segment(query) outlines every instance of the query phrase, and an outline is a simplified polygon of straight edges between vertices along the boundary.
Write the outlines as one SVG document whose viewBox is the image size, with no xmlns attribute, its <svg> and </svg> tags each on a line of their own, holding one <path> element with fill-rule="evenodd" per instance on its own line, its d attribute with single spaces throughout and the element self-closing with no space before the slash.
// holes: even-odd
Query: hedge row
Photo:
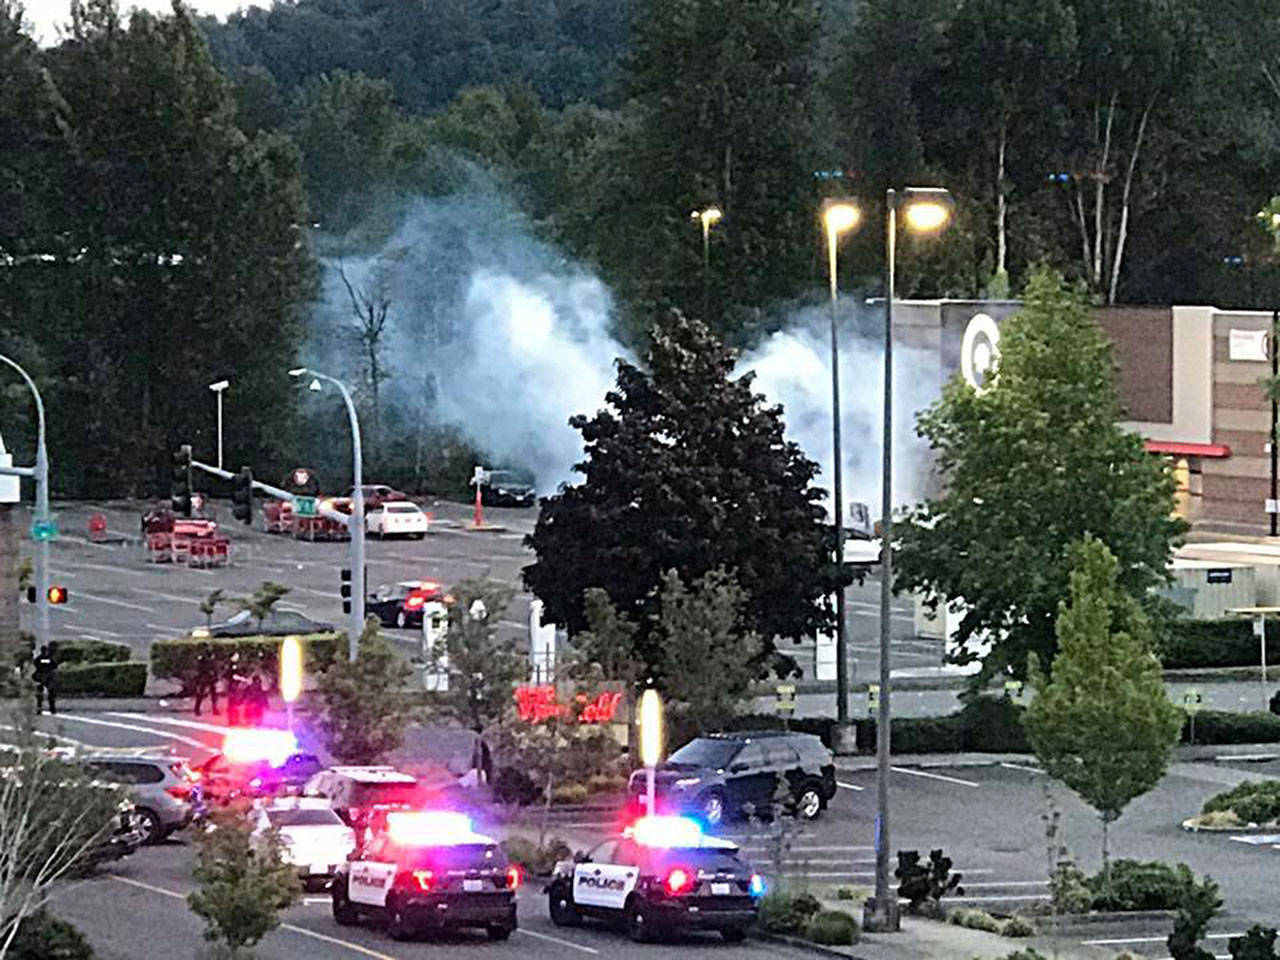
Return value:
<svg viewBox="0 0 1280 960">
<path fill-rule="evenodd" d="M 69 641 L 56 641 L 50 644 L 50 650 L 56 662 L 62 667 L 79 664 L 114 663 L 123 663 L 129 661 L 132 649 L 126 644 L 90 639 Z"/>
<path fill-rule="evenodd" d="M 1023 707 L 1014 700 L 992 697 L 978 697 L 956 713 L 943 717 L 897 718 L 892 719 L 892 750 L 900 754 L 977 752 L 998 753 L 1030 753 L 1031 749 L 1021 718 Z M 1195 716 L 1195 744 L 1280 743 L 1280 716 L 1264 712 L 1238 713 L 1206 710 Z M 791 730 L 818 735 L 830 747 L 835 721 L 829 718 L 810 718 L 793 720 L 788 723 L 773 715 L 742 715 L 726 726 L 728 730 L 781 729 L 787 725 Z M 861 752 L 873 753 L 876 745 L 876 722 L 873 717 L 855 720 L 857 749 Z M 1182 728 L 1182 743 L 1191 743 L 1191 725 L 1189 717 Z M 685 742 L 673 739 L 673 744 Z"/>
<path fill-rule="evenodd" d="M 1188 669 L 1251 666 L 1260 666 L 1260 642 L 1253 634 L 1252 620 L 1235 617 L 1221 620 L 1177 620 L 1170 623 L 1168 632 L 1161 646 L 1160 655 L 1164 669 Z M 1280 628 L 1280 620 L 1268 618 L 1267 627 L 1269 633 Z"/>
<path fill-rule="evenodd" d="M 233 638 L 193 639 L 189 638 L 157 640 L 152 643 L 150 657 L 152 677 L 176 681 L 186 689 L 193 687 L 197 674 L 197 661 L 201 648 L 206 645 L 211 649 L 220 679 L 226 675 L 232 655 L 239 654 L 239 670 L 248 677 L 256 673 L 273 683 L 278 674 L 278 656 L 282 637 L 245 637 Z M 305 669 L 311 672 L 321 671 L 333 662 L 338 649 L 339 633 L 301 635 Z"/>
<path fill-rule="evenodd" d="M 142 662 L 107 662 L 58 666 L 57 675 L 57 691 L 60 696 L 90 696 L 136 698 L 144 695 L 148 673 L 147 664 Z"/>
</svg>

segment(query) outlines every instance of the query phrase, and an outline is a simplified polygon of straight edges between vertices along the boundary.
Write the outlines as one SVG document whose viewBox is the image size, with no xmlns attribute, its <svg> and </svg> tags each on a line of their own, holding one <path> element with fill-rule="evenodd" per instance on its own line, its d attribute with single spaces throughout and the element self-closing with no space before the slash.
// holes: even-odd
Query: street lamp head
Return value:
<svg viewBox="0 0 1280 960">
<path fill-rule="evenodd" d="M 209 390 L 219 393 L 228 388 L 230 384 L 228 380 L 222 380 L 209 385 Z"/>
<path fill-rule="evenodd" d="M 693 210 L 690 214 L 690 219 L 701 223 L 704 229 L 708 229 L 720 221 L 723 217 L 723 212 L 718 206 L 710 205 L 704 208 Z"/>
<path fill-rule="evenodd" d="M 308 389 L 313 392 L 319 392 L 323 389 L 319 379 L 313 378 L 309 384 Z"/>
<path fill-rule="evenodd" d="M 300 368 L 295 368 L 288 371 L 288 375 L 291 377 L 298 377 L 306 373 L 307 369 L 304 367 L 298 367 Z"/>
<path fill-rule="evenodd" d="M 951 218 L 954 206 L 953 198 L 945 188 L 922 187 L 909 187 L 904 190 L 902 200 L 900 204 L 906 225 L 911 231 L 919 233 L 936 232 L 945 227 Z"/>
<path fill-rule="evenodd" d="M 822 210 L 823 223 L 830 237 L 837 237 L 841 234 L 857 227 L 861 221 L 862 215 L 860 208 L 853 202 L 848 200 L 830 198 L 823 201 Z"/>
</svg>

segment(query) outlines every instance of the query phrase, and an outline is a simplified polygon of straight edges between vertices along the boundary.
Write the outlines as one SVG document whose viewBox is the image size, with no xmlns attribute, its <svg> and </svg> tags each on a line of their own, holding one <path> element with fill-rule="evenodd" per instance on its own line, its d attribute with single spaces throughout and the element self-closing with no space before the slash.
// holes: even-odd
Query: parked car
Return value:
<svg viewBox="0 0 1280 960">
<path fill-rule="evenodd" d="M 375 484 L 366 484 L 361 487 L 364 500 L 366 513 L 387 502 L 409 501 L 410 497 L 404 493 L 388 486 Z M 351 487 L 345 496 L 349 498 L 354 497 L 356 487 Z"/>
<path fill-rule="evenodd" d="M 381 539 L 390 536 L 402 536 L 423 539 L 428 532 L 429 518 L 416 504 L 408 501 L 390 501 L 366 509 L 366 532 Z"/>
<path fill-rule="evenodd" d="M 481 482 L 481 497 L 483 505 L 527 507 L 532 506 L 536 503 L 537 497 L 532 475 L 522 471 L 504 470 L 487 471 Z"/>
<path fill-rule="evenodd" d="M 493 838 L 474 832 L 467 816 L 441 810 L 390 813 L 345 864 L 340 864 L 331 888 L 333 918 L 341 926 L 353 925 L 369 914 L 383 920 L 392 939 L 401 940 L 426 930 L 481 928 L 495 941 L 507 940 L 517 927 L 516 891 L 522 878 L 519 868 L 509 864 L 502 848 Z"/>
<path fill-rule="evenodd" d="M 783 731 L 755 731 L 717 734 L 696 738 L 671 754 L 655 773 L 656 801 L 659 810 L 688 811 L 697 814 L 708 826 L 717 826 L 726 819 L 742 813 L 749 803 L 755 811 L 768 815 L 777 807 L 806 821 L 818 818 L 837 790 L 833 756 L 817 736 Z M 645 803 L 646 775 L 642 770 L 632 774 L 628 784 L 629 802 L 637 811 Z"/>
<path fill-rule="evenodd" d="M 669 930 L 716 930 L 729 942 L 741 942 L 756 919 L 766 885 L 733 842 L 705 835 L 696 822 L 682 817 L 655 816 L 642 818 L 633 827 L 606 840 L 571 861 L 557 863 L 547 889 L 550 919 L 558 926 L 577 926 L 586 916 L 620 923 L 630 938 L 644 943 Z"/>
<path fill-rule="evenodd" d="M 295 866 L 305 887 L 317 883 L 328 885 L 339 867 L 356 848 L 356 834 L 332 809 L 325 798 L 290 797 L 275 799 L 261 804 L 254 811 L 250 844 L 255 851 L 263 848 L 271 831 L 275 831 L 280 838 L 282 860 Z"/>
<path fill-rule="evenodd" d="M 377 615 L 383 626 L 403 628 L 422 628 L 424 606 L 431 601 L 449 602 L 444 587 L 434 580 L 416 580 L 381 585 L 366 600 L 366 615 Z"/>
<path fill-rule="evenodd" d="M 133 819 L 142 844 L 155 844 L 187 826 L 206 812 L 199 775 L 192 769 L 185 758 L 137 751 L 116 751 L 102 750 L 80 756 L 80 761 L 100 780 L 125 787 L 134 806 Z"/>
</svg>

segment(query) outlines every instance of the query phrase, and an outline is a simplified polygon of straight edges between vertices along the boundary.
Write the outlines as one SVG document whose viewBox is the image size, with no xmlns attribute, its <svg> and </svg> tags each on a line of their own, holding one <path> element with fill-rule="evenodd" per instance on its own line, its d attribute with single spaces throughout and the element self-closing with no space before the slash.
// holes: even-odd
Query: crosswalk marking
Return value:
<svg viewBox="0 0 1280 960">
<path fill-rule="evenodd" d="M 62 722 L 68 721 L 126 730 L 178 741 L 200 749 L 210 749 L 205 743 L 170 731 L 124 723 L 91 718 L 73 714 L 59 714 L 58 719 Z"/>
</svg>

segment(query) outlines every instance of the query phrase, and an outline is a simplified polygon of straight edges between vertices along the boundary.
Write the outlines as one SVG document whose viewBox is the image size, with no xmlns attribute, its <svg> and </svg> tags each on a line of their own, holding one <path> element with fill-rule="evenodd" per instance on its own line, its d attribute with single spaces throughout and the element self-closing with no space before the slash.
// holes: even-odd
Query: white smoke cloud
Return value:
<svg viewBox="0 0 1280 960">
<path fill-rule="evenodd" d="M 493 192 L 416 201 L 377 256 L 343 260 L 343 271 L 359 291 L 383 284 L 391 303 L 382 354 L 390 376 L 383 390 L 388 430 L 412 430 L 424 416 L 459 427 L 496 464 L 523 466 L 534 474 L 541 494 L 581 478 L 570 469 L 582 456 L 581 436 L 567 424 L 571 415 L 598 411 L 615 379 L 615 359 L 632 357 L 611 335 L 612 295 L 597 278 L 531 236 L 527 223 Z M 817 481 L 830 491 L 832 460 L 829 329 L 826 309 L 800 309 L 787 326 L 741 358 L 737 372 L 756 371 L 755 389 L 783 407 L 786 432 L 823 470 Z M 842 440 L 845 502 L 862 501 L 879 517 L 882 353 L 878 339 L 883 314 L 848 296 L 842 303 Z M 895 503 L 899 506 L 924 494 L 927 449 L 914 435 L 914 414 L 934 400 L 939 390 L 936 356 L 900 347 L 895 353 Z M 328 262 L 308 360 L 359 376 L 353 369 L 351 303 L 333 260 Z"/>
<path fill-rule="evenodd" d="M 829 317 L 825 308 L 799 311 L 788 328 L 772 335 L 756 349 L 741 357 L 739 371 L 755 370 L 755 387 L 772 402 L 783 404 L 787 436 L 821 466 L 818 482 L 828 490 L 828 508 L 833 501 L 833 441 Z M 840 353 L 842 482 L 845 504 L 858 500 L 868 505 L 873 519 L 880 517 L 883 384 L 882 313 L 848 298 L 842 302 Z M 915 414 L 938 398 L 937 356 L 925 351 L 894 344 L 894 458 L 893 499 L 895 507 L 919 500 L 926 493 L 928 445 L 914 435 Z"/>
</svg>

